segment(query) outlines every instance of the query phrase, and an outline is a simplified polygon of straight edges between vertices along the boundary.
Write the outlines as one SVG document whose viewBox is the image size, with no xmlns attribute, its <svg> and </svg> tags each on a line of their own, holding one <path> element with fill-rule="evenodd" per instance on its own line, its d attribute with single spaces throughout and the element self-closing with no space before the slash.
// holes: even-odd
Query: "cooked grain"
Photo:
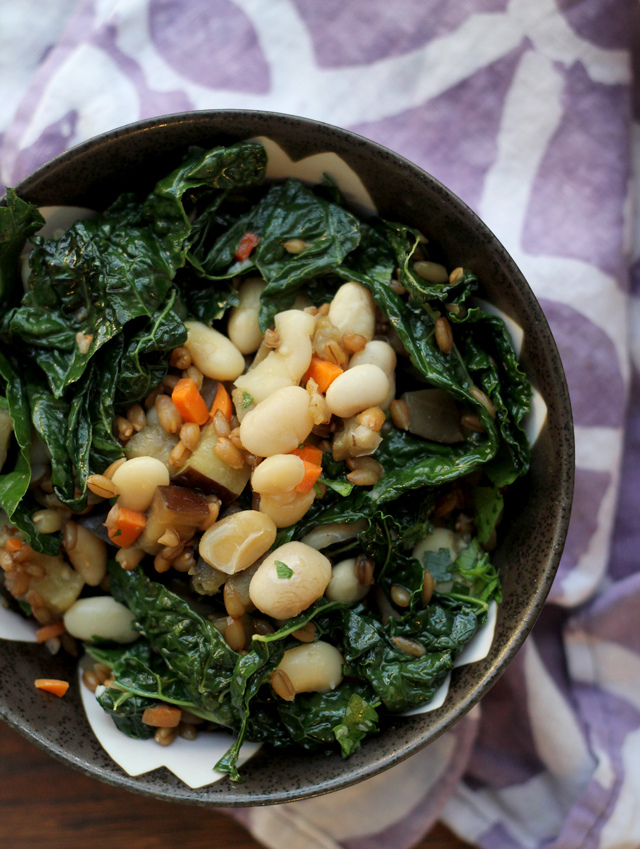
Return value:
<svg viewBox="0 0 640 849">
<path fill-rule="evenodd" d="M 453 348 L 454 342 L 451 326 L 447 318 L 441 317 L 437 319 L 435 326 L 435 336 L 436 342 L 440 350 L 445 354 L 449 354 Z"/>
<path fill-rule="evenodd" d="M 409 405 L 403 400 L 399 399 L 395 399 L 391 402 L 390 409 L 391 419 L 397 428 L 405 431 L 409 429 L 411 423 Z"/>
<path fill-rule="evenodd" d="M 270 674 L 271 685 L 274 691 L 279 697 L 286 701 L 294 701 L 296 693 L 290 678 L 283 670 L 277 669 Z"/>
</svg>

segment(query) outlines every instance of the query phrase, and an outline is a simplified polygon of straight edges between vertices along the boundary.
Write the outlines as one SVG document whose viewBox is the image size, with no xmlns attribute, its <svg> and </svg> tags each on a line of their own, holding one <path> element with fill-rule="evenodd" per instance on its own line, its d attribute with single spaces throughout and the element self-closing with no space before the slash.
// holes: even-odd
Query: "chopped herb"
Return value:
<svg viewBox="0 0 640 849">
<path fill-rule="evenodd" d="M 275 562 L 277 577 L 280 579 L 290 579 L 294 574 L 293 570 L 282 561 L 276 560 Z"/>
<path fill-rule="evenodd" d="M 246 409 L 254 403 L 254 398 L 248 392 L 244 391 L 242 393 L 241 409 Z"/>
</svg>

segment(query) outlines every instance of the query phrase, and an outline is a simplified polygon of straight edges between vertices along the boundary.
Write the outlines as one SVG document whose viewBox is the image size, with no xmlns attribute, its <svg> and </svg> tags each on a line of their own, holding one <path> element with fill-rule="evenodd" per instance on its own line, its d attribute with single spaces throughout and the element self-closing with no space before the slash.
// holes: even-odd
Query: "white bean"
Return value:
<svg viewBox="0 0 640 849">
<path fill-rule="evenodd" d="M 368 364 L 376 365 L 383 370 L 389 381 L 389 390 L 386 397 L 379 405 L 383 410 L 387 410 L 394 399 L 396 390 L 395 373 L 397 362 L 397 356 L 395 351 L 389 343 L 381 340 L 374 340 L 367 343 L 363 349 L 355 353 L 351 358 L 348 368 L 351 369 L 359 365 Z"/>
<path fill-rule="evenodd" d="M 375 328 L 375 303 L 369 290 L 363 285 L 353 282 L 347 282 L 339 288 L 331 303 L 328 316 L 332 324 L 338 328 L 341 334 L 352 333 L 361 335 L 368 341 L 373 339 Z"/>
<path fill-rule="evenodd" d="M 251 277 L 244 280 L 238 290 L 240 304 L 230 311 L 228 326 L 228 336 L 241 353 L 245 355 L 253 353 L 258 350 L 263 338 L 259 323 L 260 295 L 266 286 L 266 282 L 260 278 Z"/>
<path fill-rule="evenodd" d="M 275 318 L 275 330 L 280 340 L 277 349 L 270 351 L 265 358 L 236 380 L 236 386 L 250 394 L 258 404 L 282 387 L 297 385 L 310 365 L 312 353 L 311 337 L 315 326 L 314 316 L 294 309 L 278 313 Z"/>
<path fill-rule="evenodd" d="M 313 487 L 308 493 L 294 492 L 289 492 L 274 494 L 265 493 L 260 496 L 260 510 L 272 519 L 278 528 L 288 527 L 296 523 L 306 514 L 317 495 Z"/>
<path fill-rule="evenodd" d="M 289 542 L 268 554 L 253 577 L 250 586 L 250 596 L 253 603 L 261 612 L 276 619 L 288 619 L 297 615 L 323 595 L 331 577 L 331 563 L 323 554 L 300 542 Z"/>
<path fill-rule="evenodd" d="M 77 600 L 64 614 L 64 622 L 66 629 L 72 636 L 84 641 L 90 641 L 95 637 L 120 643 L 129 643 L 135 641 L 140 635 L 130 627 L 135 617 L 130 610 L 110 596 L 99 596 Z"/>
<path fill-rule="evenodd" d="M 75 544 L 72 549 L 66 552 L 71 564 L 89 586 L 98 586 L 105 577 L 107 560 L 107 548 L 105 542 L 83 526 L 78 523 L 76 527 L 77 536 Z"/>
<path fill-rule="evenodd" d="M 350 417 L 370 407 L 377 406 L 386 399 L 389 389 L 389 381 L 383 370 L 378 366 L 371 364 L 363 364 L 347 370 L 336 378 L 329 387 L 326 394 L 326 401 L 332 414 L 345 418 Z"/>
<path fill-rule="evenodd" d="M 344 663 L 344 658 L 336 647 L 324 641 L 317 641 L 300 645 L 286 651 L 280 663 L 277 668 L 286 673 L 296 693 L 311 692 L 317 692 L 324 693 L 334 689 L 339 685 L 343 678 L 342 668 Z"/>
<path fill-rule="evenodd" d="M 318 526 L 308 533 L 301 541 L 315 549 L 320 550 L 334 544 L 344 542 L 350 539 L 356 538 L 360 532 L 367 529 L 369 523 L 367 519 L 360 519 L 356 521 L 348 523 L 329 523 Z"/>
<path fill-rule="evenodd" d="M 246 510 L 237 512 L 215 523 L 203 533 L 199 545 L 199 554 L 207 563 L 216 569 L 227 574 L 234 574 L 248 568 L 269 550 L 275 540 L 277 532 L 276 526 L 272 519 L 263 513 L 253 510 Z"/>
<path fill-rule="evenodd" d="M 261 402 L 243 418 L 240 428 L 241 441 L 246 450 L 260 457 L 289 453 L 305 440 L 311 431 L 314 423 L 310 408 L 310 396 L 301 386 L 288 386 L 279 389 Z"/>
<path fill-rule="evenodd" d="M 140 512 L 145 512 L 151 504 L 156 487 L 169 485 L 170 479 L 168 470 L 164 463 L 155 457 L 139 456 L 125 461 L 113 474 L 112 480 L 119 493 L 118 504 L 123 507 Z"/>
<path fill-rule="evenodd" d="M 187 341 L 183 344 L 189 352 L 193 364 L 206 376 L 221 381 L 233 381 L 244 371 L 245 365 L 244 357 L 232 341 L 221 333 L 197 321 L 188 321 L 184 323 L 188 333 Z"/>
<path fill-rule="evenodd" d="M 356 558 L 349 558 L 333 566 L 331 579 L 325 594 L 328 600 L 345 603 L 354 603 L 364 598 L 369 591 L 369 587 L 364 585 L 359 582 L 356 574 Z"/>
<path fill-rule="evenodd" d="M 274 494 L 290 492 L 301 483 L 305 473 L 304 463 L 299 456 L 291 454 L 276 454 L 267 458 L 257 466 L 252 477 L 251 484 L 254 491 L 262 494 L 267 493 Z"/>
</svg>

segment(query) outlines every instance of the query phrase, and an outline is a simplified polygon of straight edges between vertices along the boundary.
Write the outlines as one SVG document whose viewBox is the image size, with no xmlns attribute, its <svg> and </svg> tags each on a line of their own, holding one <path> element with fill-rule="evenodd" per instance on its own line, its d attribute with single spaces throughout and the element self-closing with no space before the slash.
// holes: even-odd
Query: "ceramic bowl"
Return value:
<svg viewBox="0 0 640 849">
<path fill-rule="evenodd" d="M 263 112 L 213 111 L 174 115 L 129 125 L 84 143 L 43 166 L 16 187 L 19 196 L 40 206 L 73 205 L 102 209 L 122 191 L 148 191 L 159 177 L 173 169 L 191 144 L 208 147 L 256 137 L 271 138 L 288 156 L 283 167 L 296 176 L 299 161 L 330 151 L 356 174 L 381 216 L 415 226 L 440 245 L 448 265 L 473 268 L 483 285 L 483 296 L 518 323 L 524 334 L 520 360 L 547 407 L 547 419 L 533 449 L 530 475 L 510 488 L 508 509 L 494 561 L 502 571 L 503 593 L 492 646 L 484 660 L 454 669 L 449 695 L 442 706 L 426 714 L 399 718 L 380 735 L 370 738 L 351 758 L 264 747 L 243 767 L 244 783 L 235 784 L 226 779 L 199 789 L 190 789 L 164 767 L 134 778 L 127 774 L 104 752 L 88 725 L 78 687 L 71 687 L 64 699 L 46 698 L 31 685 L 40 676 L 73 679 L 76 665 L 62 654 L 51 658 L 43 647 L 30 643 L 3 641 L 0 657 L 0 717 L 32 741 L 69 764 L 105 782 L 159 798 L 205 805 L 238 806 L 291 801 L 343 788 L 381 772 L 424 747 L 461 719 L 498 679 L 521 646 L 539 614 L 556 572 L 568 526 L 573 486 L 573 432 L 569 398 L 561 362 L 547 322 L 528 284 L 500 242 L 463 202 L 431 176 L 398 155 L 353 133 L 306 119 Z"/>
</svg>

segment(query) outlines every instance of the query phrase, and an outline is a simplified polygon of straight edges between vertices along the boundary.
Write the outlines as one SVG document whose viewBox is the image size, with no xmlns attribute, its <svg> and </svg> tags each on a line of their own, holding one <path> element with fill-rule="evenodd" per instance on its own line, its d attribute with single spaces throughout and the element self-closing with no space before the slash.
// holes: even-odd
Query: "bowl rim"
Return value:
<svg viewBox="0 0 640 849">
<path fill-rule="evenodd" d="M 213 132 L 216 123 L 240 118 L 254 122 L 275 121 L 284 127 L 302 124 L 310 130 L 321 131 L 328 151 L 331 138 L 354 142 L 408 170 L 412 176 L 431 185 L 490 242 L 509 271 L 516 287 L 527 300 L 535 312 L 555 366 L 554 382 L 562 415 L 558 430 L 562 440 L 559 475 L 561 482 L 550 552 L 544 575 L 520 619 L 520 624 L 480 684 L 451 712 L 426 733 L 403 748 L 342 775 L 300 789 L 252 796 L 240 794 L 228 779 L 194 790 L 183 785 L 185 792 L 175 793 L 175 783 L 182 783 L 170 772 L 171 783 L 162 788 L 146 786 L 143 782 L 147 775 L 154 775 L 158 770 L 133 777 L 123 771 L 112 773 L 98 765 L 73 756 L 61 745 L 54 745 L 35 730 L 21 723 L 20 717 L 0 701 L 0 717 L 30 741 L 66 764 L 110 785 L 127 789 L 145 796 L 181 803 L 189 803 L 204 806 L 247 807 L 296 801 L 344 789 L 376 775 L 400 763 L 431 743 L 466 715 L 499 679 L 522 646 L 538 618 L 557 572 L 569 525 L 574 486 L 575 452 L 572 411 L 568 388 L 558 349 L 544 314 L 527 281 L 509 253 L 492 231 L 466 203 L 431 174 L 405 157 L 358 133 L 309 118 L 266 110 L 222 109 L 206 109 L 167 114 L 122 125 L 83 141 L 45 162 L 15 185 L 15 191 L 21 197 L 29 194 L 43 178 L 50 178 L 59 169 L 88 154 L 96 156 L 101 149 L 120 139 L 161 131 L 163 127 L 182 124 L 199 125 Z M 224 784 L 228 784 L 231 791 L 212 798 L 203 798 L 200 791 Z M 0 198 L 0 205 L 6 205 L 6 194 Z M 217 132 L 224 135 L 225 127 L 217 127 Z M 245 137 L 252 138 L 262 134 L 257 132 Z"/>
</svg>

